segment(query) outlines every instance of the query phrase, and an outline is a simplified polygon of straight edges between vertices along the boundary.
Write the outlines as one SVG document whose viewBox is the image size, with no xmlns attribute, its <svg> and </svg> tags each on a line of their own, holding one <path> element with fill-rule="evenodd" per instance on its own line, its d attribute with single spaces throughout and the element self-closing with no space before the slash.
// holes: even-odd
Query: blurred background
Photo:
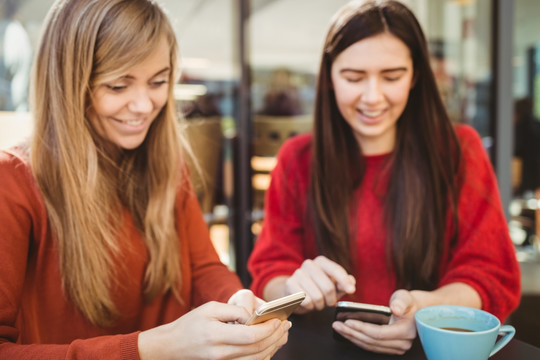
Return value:
<svg viewBox="0 0 540 360">
<path fill-rule="evenodd" d="M 182 125 L 188 133 L 202 170 L 193 180 L 215 246 L 223 262 L 238 273 L 247 286 L 250 280 L 245 264 L 259 232 L 264 213 L 264 196 L 279 147 L 287 138 L 310 130 L 316 77 L 323 40 L 332 14 L 348 1 L 342 0 L 161 0 L 171 18 L 179 40 L 182 76 L 175 88 L 178 110 L 184 118 Z M 518 327 L 517 337 L 540 347 L 540 173 L 540 2 L 536 0 L 409 0 L 404 2 L 412 8 L 427 34 L 434 72 L 449 113 L 454 122 L 471 124 L 480 133 L 497 175 L 511 236 L 516 246 L 516 254 L 522 266 L 523 291 L 522 304 L 509 321 Z M 28 77 L 44 18 L 53 0 L 0 0 L 0 147 L 10 146 L 32 132 L 32 124 L 28 106 Z"/>
</svg>

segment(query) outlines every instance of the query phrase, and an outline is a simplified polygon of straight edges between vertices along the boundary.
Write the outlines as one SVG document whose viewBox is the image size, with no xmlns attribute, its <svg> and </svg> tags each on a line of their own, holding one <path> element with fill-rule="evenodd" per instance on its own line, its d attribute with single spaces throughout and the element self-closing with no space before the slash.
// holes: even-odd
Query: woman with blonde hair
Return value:
<svg viewBox="0 0 540 360">
<path fill-rule="evenodd" d="M 0 152 L 0 261 L 3 265 L 0 285 L 0 358 L 19 359 L 35 358 L 122 359 L 269 358 L 287 339 L 290 322 L 275 320 L 248 327 L 243 324 L 260 300 L 242 286 L 238 278 L 221 263 L 212 245 L 187 173 L 177 122 L 172 86 L 177 76 L 177 47 L 174 32 L 162 9 L 151 0 L 58 0 L 49 11 L 35 64 L 32 97 L 35 131 L 31 142 Z"/>
</svg>

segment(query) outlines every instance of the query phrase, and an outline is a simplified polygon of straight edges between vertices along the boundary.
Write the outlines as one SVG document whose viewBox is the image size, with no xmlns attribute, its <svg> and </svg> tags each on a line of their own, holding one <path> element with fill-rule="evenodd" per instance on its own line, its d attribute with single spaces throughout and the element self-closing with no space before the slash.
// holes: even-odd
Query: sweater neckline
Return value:
<svg viewBox="0 0 540 360">
<path fill-rule="evenodd" d="M 363 156 L 367 165 L 377 165 L 389 158 L 391 154 L 391 152 L 386 153 L 371 155 L 365 155 Z"/>
</svg>

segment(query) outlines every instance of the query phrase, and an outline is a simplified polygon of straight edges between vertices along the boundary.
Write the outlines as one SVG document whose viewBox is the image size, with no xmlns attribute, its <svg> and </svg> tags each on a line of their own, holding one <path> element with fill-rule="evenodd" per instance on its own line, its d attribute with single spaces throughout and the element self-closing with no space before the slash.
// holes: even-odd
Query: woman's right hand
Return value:
<svg viewBox="0 0 540 360">
<path fill-rule="evenodd" d="M 284 295 L 287 295 L 302 291 L 306 293 L 306 298 L 296 310 L 295 313 L 303 313 L 314 310 L 321 310 L 327 306 L 335 306 L 339 299 L 346 294 L 353 294 L 356 290 L 356 282 L 354 277 L 346 272 L 342 266 L 324 256 L 318 256 L 318 258 L 305 260 L 301 266 L 290 277 L 286 278 L 284 285 Z"/>
<path fill-rule="evenodd" d="M 215 302 L 209 302 L 189 312 L 171 323 L 141 332 L 138 339 L 139 352 L 141 360 L 154 359 L 206 359 L 210 358 L 231 359 L 269 359 L 287 340 L 291 322 L 274 319 L 260 324 L 247 326 L 243 325 L 251 315 L 243 307 Z"/>
</svg>

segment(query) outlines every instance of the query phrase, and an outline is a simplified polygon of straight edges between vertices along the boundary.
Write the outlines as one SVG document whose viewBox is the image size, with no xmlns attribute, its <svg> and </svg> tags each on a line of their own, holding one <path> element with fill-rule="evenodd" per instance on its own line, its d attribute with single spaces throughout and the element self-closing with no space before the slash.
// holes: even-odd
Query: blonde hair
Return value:
<svg viewBox="0 0 540 360">
<path fill-rule="evenodd" d="M 88 320 L 97 326 L 110 326 L 120 314 L 110 292 L 114 284 L 116 263 L 113 258 L 118 255 L 121 226 L 124 222 L 123 210 L 127 208 L 144 240 L 148 253 L 148 258 L 144 281 L 145 300 L 149 301 L 171 289 L 181 302 L 177 289 L 181 279 L 178 237 L 175 226 L 175 199 L 181 183 L 183 163 L 173 93 L 173 87 L 177 65 L 177 45 L 173 29 L 165 14 L 152 0 L 61 0 L 56 2 L 49 13 L 34 67 L 32 100 L 36 126 L 30 154 L 32 170 L 43 196 L 58 247 L 60 268 L 64 290 Z M 130 68 L 144 60 L 154 51 L 164 35 L 170 46 L 170 72 L 168 101 L 152 125 L 142 145 L 135 150 L 122 151 L 98 135 L 86 116 L 94 89 L 105 81 L 126 74 Z"/>
</svg>

